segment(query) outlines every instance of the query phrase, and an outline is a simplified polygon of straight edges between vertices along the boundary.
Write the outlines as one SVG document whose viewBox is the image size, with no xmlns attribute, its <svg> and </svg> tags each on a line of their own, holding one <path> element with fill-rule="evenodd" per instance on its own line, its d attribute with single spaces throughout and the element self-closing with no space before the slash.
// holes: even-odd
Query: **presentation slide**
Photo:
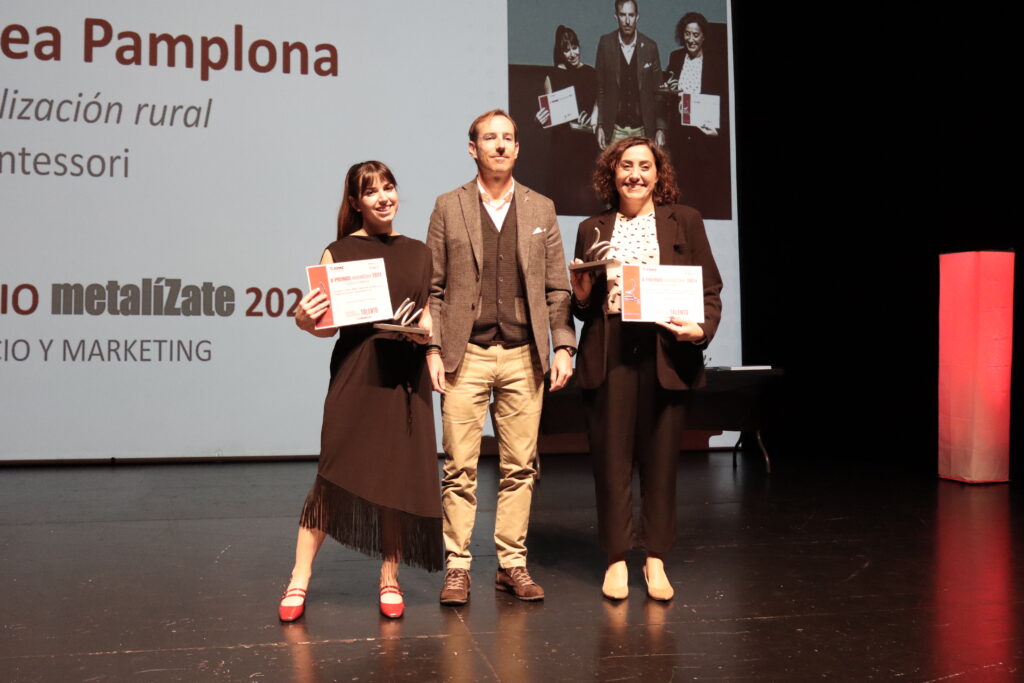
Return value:
<svg viewBox="0 0 1024 683">
<path fill-rule="evenodd" d="M 160 3 L 134 0 L 48 3 L 4 0 L 0 19 L 0 460 L 265 456 L 317 454 L 332 343 L 297 331 L 291 316 L 306 287 L 305 267 L 318 262 L 325 245 L 334 240 L 343 173 L 356 161 L 380 158 L 396 172 L 401 202 L 395 229 L 423 240 L 435 197 L 473 178 L 476 169 L 467 152 L 467 127 L 477 113 L 510 104 L 510 64 L 533 64 L 532 57 L 509 42 L 525 40 L 513 22 L 519 4 L 496 0 L 452 0 L 443 4 L 389 0 L 370 3 L 233 1 Z M 738 269 L 733 196 L 728 217 L 706 223 L 725 281 L 725 318 L 710 353 L 713 366 L 740 363 Z M 551 143 L 532 146 L 523 134 L 520 161 L 525 173 L 545 166 Z M 555 23 L 535 35 L 539 53 L 550 55 Z M 563 240 L 570 252 L 579 217 L 562 218 Z M 594 20 L 607 32 L 615 28 L 611 1 Z M 639 26 L 666 42 L 661 61 L 667 62 L 671 40 L 644 22 Z M 533 111 L 523 113 L 533 125 L 540 86 L 533 85 Z M 710 20 L 727 25 L 725 0 Z M 586 62 L 597 45 L 588 35 Z"/>
</svg>

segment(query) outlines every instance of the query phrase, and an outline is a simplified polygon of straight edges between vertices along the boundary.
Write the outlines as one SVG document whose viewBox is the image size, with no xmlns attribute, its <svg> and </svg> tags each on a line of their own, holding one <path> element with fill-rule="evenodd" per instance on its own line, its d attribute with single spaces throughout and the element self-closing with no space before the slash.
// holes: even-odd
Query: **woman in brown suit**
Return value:
<svg viewBox="0 0 1024 683">
<path fill-rule="evenodd" d="M 573 272 L 572 312 L 583 322 L 576 373 L 586 403 L 597 498 L 600 543 L 609 560 L 601 592 L 610 599 L 624 599 L 629 591 L 625 552 L 638 545 L 647 551 L 644 573 L 648 595 L 657 600 L 670 600 L 674 591 L 664 571 L 663 556 L 672 546 L 675 534 L 675 466 L 683 429 L 687 390 L 701 385 L 703 378 L 702 350 L 713 338 L 720 318 L 722 282 L 698 211 L 674 203 L 678 195 L 674 171 L 667 155 L 650 138 L 630 137 L 610 145 L 600 156 L 594 176 L 595 191 L 612 209 L 580 223 L 575 250 L 576 262 L 594 259 L 593 245 L 607 240 L 621 263 L 702 266 L 705 322 L 697 323 L 677 317 L 660 323 L 622 322 L 621 266 L 607 266 L 607 272 L 596 277 L 591 272 Z M 639 532 L 633 529 L 631 483 L 634 460 L 639 468 L 642 501 Z"/>
</svg>

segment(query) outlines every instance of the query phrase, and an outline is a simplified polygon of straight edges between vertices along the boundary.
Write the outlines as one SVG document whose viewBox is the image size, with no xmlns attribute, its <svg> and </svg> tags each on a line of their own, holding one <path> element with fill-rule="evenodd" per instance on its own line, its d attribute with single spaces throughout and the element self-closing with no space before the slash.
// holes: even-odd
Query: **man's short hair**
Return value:
<svg viewBox="0 0 1024 683">
<path fill-rule="evenodd" d="M 480 124 L 491 119 L 496 116 L 501 116 L 506 118 L 512 123 L 515 137 L 518 141 L 518 129 L 515 121 L 508 113 L 501 109 L 493 109 L 476 117 L 469 127 L 469 141 L 476 142 L 477 136 L 477 129 Z"/>
<path fill-rule="evenodd" d="M 622 5 L 628 2 L 633 2 L 635 11 L 639 15 L 639 0 L 614 0 L 615 11 L 616 15 L 620 10 Z"/>
</svg>

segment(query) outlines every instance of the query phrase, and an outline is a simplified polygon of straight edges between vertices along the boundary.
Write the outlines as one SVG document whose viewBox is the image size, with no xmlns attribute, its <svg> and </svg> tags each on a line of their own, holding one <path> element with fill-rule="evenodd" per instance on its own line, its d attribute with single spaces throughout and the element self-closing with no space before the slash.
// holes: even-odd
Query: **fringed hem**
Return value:
<svg viewBox="0 0 1024 683">
<path fill-rule="evenodd" d="M 400 561 L 407 565 L 421 568 L 434 572 L 443 568 L 443 541 L 441 518 L 424 517 L 372 503 L 344 489 L 318 475 L 303 507 L 300 522 L 301 527 L 321 530 L 343 545 L 350 547 L 372 557 L 384 558 L 383 535 L 385 525 L 393 529 L 399 546 Z"/>
</svg>

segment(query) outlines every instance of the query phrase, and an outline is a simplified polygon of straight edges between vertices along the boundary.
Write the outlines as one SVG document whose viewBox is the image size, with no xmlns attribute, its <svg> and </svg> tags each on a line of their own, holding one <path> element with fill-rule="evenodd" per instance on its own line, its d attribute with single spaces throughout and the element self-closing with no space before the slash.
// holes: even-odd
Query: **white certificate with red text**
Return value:
<svg viewBox="0 0 1024 683">
<path fill-rule="evenodd" d="M 709 128 L 717 130 L 721 127 L 721 107 L 720 96 L 711 94 L 697 94 L 681 93 L 679 107 L 682 125 Z"/>
<path fill-rule="evenodd" d="M 393 314 L 383 258 L 377 258 L 326 264 L 306 267 L 310 289 L 318 288 L 329 296 L 330 306 L 326 313 L 317 321 L 316 329 L 326 329 L 368 322 L 392 319 Z"/>
<path fill-rule="evenodd" d="M 538 97 L 539 106 L 548 109 L 550 116 L 549 122 L 543 126 L 549 128 L 577 120 L 579 115 L 574 85 Z"/>
<path fill-rule="evenodd" d="M 623 321 L 644 322 L 667 322 L 674 317 L 697 323 L 704 322 L 704 300 L 702 270 L 701 266 L 648 265 L 623 264 L 622 269 L 622 297 L 621 312 Z"/>
</svg>

